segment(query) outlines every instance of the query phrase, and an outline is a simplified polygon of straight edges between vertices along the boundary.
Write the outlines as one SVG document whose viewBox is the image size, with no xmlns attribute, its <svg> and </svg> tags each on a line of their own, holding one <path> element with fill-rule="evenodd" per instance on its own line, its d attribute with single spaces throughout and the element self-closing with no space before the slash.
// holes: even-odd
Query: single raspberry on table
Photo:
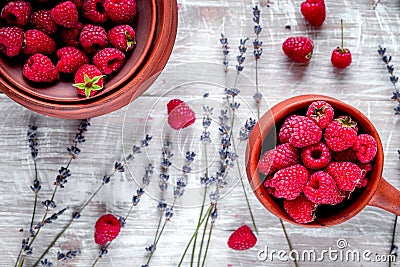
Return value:
<svg viewBox="0 0 400 267">
<path fill-rule="evenodd" d="M 93 58 L 93 62 L 95 66 L 99 68 L 100 71 L 104 74 L 108 75 L 120 69 L 124 63 L 125 58 L 125 54 L 117 49 L 115 48 L 104 48 L 95 54 Z"/>
<path fill-rule="evenodd" d="M 78 22 L 79 14 L 78 16 L 78 11 L 75 4 L 70 1 L 66 1 L 60 3 L 54 7 L 51 11 L 51 17 L 53 21 L 57 24 L 62 26 L 66 28 L 74 28 Z"/>
<path fill-rule="evenodd" d="M 108 42 L 107 33 L 103 27 L 96 25 L 90 24 L 86 24 L 82 29 L 80 34 L 79 41 L 84 51 L 88 53 L 94 53 L 104 48 L 108 45 Z"/>
<path fill-rule="evenodd" d="M 133 28 L 131 26 L 127 25 L 119 25 L 109 30 L 108 35 L 108 37 L 110 44 L 119 50 L 126 52 L 133 49 L 135 44 L 136 44 L 135 37 L 135 32 Z"/>
<path fill-rule="evenodd" d="M 173 129 L 177 130 L 185 128 L 191 125 L 195 122 L 196 118 L 195 113 L 185 102 L 179 99 L 173 99 L 168 102 L 167 106 L 168 118 L 168 123 Z"/>
<path fill-rule="evenodd" d="M 112 241 L 119 235 L 121 227 L 121 224 L 119 220 L 114 215 L 110 214 L 108 214 L 101 216 L 96 222 L 94 235 L 95 243 L 100 245 L 104 245 L 111 241 Z"/>
<path fill-rule="evenodd" d="M 118 25 L 123 24 L 132 24 L 133 21 L 136 15 L 137 8 L 136 1 L 137 0 L 105 0 L 104 5 L 105 10 L 108 16 L 114 23 Z"/>
<path fill-rule="evenodd" d="M 80 33 L 84 25 L 82 23 L 78 22 L 74 28 L 70 28 L 62 29 L 59 34 L 59 36 L 62 42 L 67 46 L 71 46 L 78 47 L 79 43 L 79 39 Z"/>
<path fill-rule="evenodd" d="M 275 197 L 280 198 L 284 198 L 289 200 L 294 199 L 299 196 L 303 189 L 303 188 L 307 181 L 308 177 L 308 173 L 307 169 L 303 166 L 298 164 L 280 170 L 276 172 L 272 178 L 268 179 L 264 182 L 264 186 L 266 186 Z"/>
<path fill-rule="evenodd" d="M 0 51 L 1 51 L 9 57 L 13 57 L 19 54 L 23 46 L 24 34 L 22 29 L 16 26 L 11 26 L 13 27 L 6 27 L 0 28 Z"/>
<path fill-rule="evenodd" d="M 319 143 L 308 146 L 302 149 L 301 154 L 301 158 L 304 165 L 306 167 L 313 170 L 325 168 L 331 161 L 331 153 L 329 148 L 324 143 L 320 142 Z"/>
<path fill-rule="evenodd" d="M 12 1 L 5 4 L 6 5 L 2 8 L 0 17 L 5 20 L 9 25 L 23 26 L 27 24 L 32 11 L 32 7 L 30 2 L 26 1 Z"/>
<path fill-rule="evenodd" d="M 234 250 L 246 250 L 251 248 L 254 247 L 257 241 L 257 238 L 252 231 L 249 226 L 245 225 L 243 225 L 234 231 L 229 238 L 227 243 L 229 248 L 230 248 Z"/>
<path fill-rule="evenodd" d="M 266 151 L 259 160 L 258 169 L 262 174 L 268 175 L 273 173 L 279 170 L 299 163 L 299 150 L 288 143 L 284 143 L 286 144 L 281 144 L 277 145 L 274 149 Z"/>
<path fill-rule="evenodd" d="M 309 62 L 312 56 L 313 50 L 314 45 L 312 40 L 306 37 L 301 36 L 298 36 L 294 37 L 290 37 L 286 39 L 282 45 L 283 52 L 291 59 L 297 62 L 304 63 L 305 63 Z"/>
<path fill-rule="evenodd" d="M 356 164 L 349 162 L 331 162 L 326 169 L 326 172 L 333 177 L 337 184 L 339 189 L 342 190 L 352 192 L 361 179 L 362 173 L 360 168 Z"/>
<path fill-rule="evenodd" d="M 305 197 L 302 194 L 295 199 L 291 200 L 284 200 L 284 209 L 293 220 L 298 223 L 307 223 L 312 222 L 315 218 L 315 212 L 317 205 L 309 200 Z"/>
<path fill-rule="evenodd" d="M 358 164 L 361 170 L 361 176 L 360 180 L 357 184 L 356 186 L 357 188 L 361 188 L 366 186 L 368 182 L 368 178 L 367 176 L 368 172 L 372 170 L 372 164 L 370 163 L 362 163 Z"/>
<path fill-rule="evenodd" d="M 32 55 L 38 53 L 42 54 L 49 55 L 55 52 L 56 48 L 56 44 L 51 37 L 39 30 L 33 29 L 31 30 L 27 30 L 24 35 L 24 46 L 22 50 L 23 53 L 27 55 Z"/>
<path fill-rule="evenodd" d="M 301 3 L 300 9 L 304 17 L 312 26 L 319 27 L 322 25 L 325 20 L 326 16 L 326 9 L 325 5 L 324 0 L 306 0 L 305 2 Z"/>
<path fill-rule="evenodd" d="M 89 60 L 85 53 L 81 51 L 74 47 L 63 47 L 57 51 L 58 62 L 56 66 L 57 70 L 62 73 L 73 73 L 77 71 L 79 67 L 80 67 L 85 64 L 89 63 Z"/>
<path fill-rule="evenodd" d="M 51 19 L 51 11 L 49 10 L 42 9 L 37 11 L 33 12 L 30 18 L 30 23 L 32 24 L 33 28 L 41 31 L 49 35 L 51 35 L 55 33 L 58 29 L 58 27 L 56 23 Z"/>
<path fill-rule="evenodd" d="M 324 101 L 316 101 L 312 103 L 309 105 L 306 115 L 312 119 L 315 120 L 316 124 L 322 129 L 325 129 L 328 125 L 333 119 L 334 115 L 334 110 L 332 106 L 328 103 Z"/>
<path fill-rule="evenodd" d="M 77 88 L 78 94 L 85 96 L 88 98 L 94 95 L 98 92 L 103 88 L 104 82 L 103 76 L 99 69 L 95 65 L 85 64 L 79 68 L 75 74 L 74 82 L 73 86 Z"/>
<path fill-rule="evenodd" d="M 105 23 L 108 19 L 108 17 L 105 11 L 104 4 L 105 0 L 85 0 L 83 1 L 82 10 L 82 15 L 89 20 L 95 23 Z"/>
<path fill-rule="evenodd" d="M 323 171 L 319 171 L 312 174 L 304 187 L 303 191 L 306 198 L 316 204 L 334 204 L 340 195 L 340 191 L 337 187 L 335 180 L 327 173 Z"/>
<path fill-rule="evenodd" d="M 355 141 L 353 146 L 353 150 L 356 152 L 356 156 L 358 160 L 362 163 L 367 163 L 371 161 L 375 158 L 377 151 L 377 143 L 375 139 L 371 135 L 367 134 L 361 134 L 359 135 L 358 135 Z"/>
<path fill-rule="evenodd" d="M 352 147 L 342 151 L 332 153 L 332 161 L 341 162 L 345 161 L 355 163 L 357 160 L 356 153 L 353 149 Z"/>
<path fill-rule="evenodd" d="M 297 116 L 291 120 L 290 124 L 292 129 L 292 134 L 289 139 L 289 143 L 296 147 L 301 148 L 317 143 L 321 140 L 322 135 L 322 131 L 320 127 L 315 123 L 315 121 L 305 116 Z"/>
<path fill-rule="evenodd" d="M 343 116 L 339 118 L 332 121 L 325 130 L 324 138 L 326 143 L 330 149 L 336 152 L 345 150 L 352 147 L 357 137 L 357 123 L 350 118 L 352 117 L 347 116 Z"/>
<path fill-rule="evenodd" d="M 29 57 L 27 61 L 23 67 L 23 75 L 29 80 L 34 82 L 45 83 L 49 83 L 55 81 L 57 78 L 58 74 L 57 70 L 50 59 L 46 56 L 41 54 L 36 54 Z"/>
<path fill-rule="evenodd" d="M 293 134 L 293 130 L 291 125 L 291 121 L 296 117 L 299 116 L 294 114 L 292 115 L 291 115 L 285 119 L 279 131 L 279 139 L 281 143 L 285 143 L 289 142 L 289 140 L 292 134 Z"/>
</svg>

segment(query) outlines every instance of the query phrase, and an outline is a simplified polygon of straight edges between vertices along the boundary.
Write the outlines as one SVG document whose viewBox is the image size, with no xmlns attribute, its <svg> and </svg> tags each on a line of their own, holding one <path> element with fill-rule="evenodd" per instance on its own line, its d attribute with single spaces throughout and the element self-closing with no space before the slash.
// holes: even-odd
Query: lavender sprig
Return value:
<svg viewBox="0 0 400 267">
<path fill-rule="evenodd" d="M 254 28 L 254 32 L 256 35 L 256 37 L 253 42 L 253 46 L 254 50 L 253 52 L 255 60 L 255 72 L 256 92 L 253 96 L 254 101 L 255 99 L 257 110 L 257 114 L 258 120 L 260 116 L 259 105 L 261 101 L 262 96 L 260 92 L 259 91 L 258 70 L 258 62 L 261 57 L 263 51 L 262 46 L 263 42 L 259 39 L 259 36 L 262 30 L 260 23 L 261 12 L 257 5 L 253 8 L 253 22 L 255 23 Z"/>
</svg>

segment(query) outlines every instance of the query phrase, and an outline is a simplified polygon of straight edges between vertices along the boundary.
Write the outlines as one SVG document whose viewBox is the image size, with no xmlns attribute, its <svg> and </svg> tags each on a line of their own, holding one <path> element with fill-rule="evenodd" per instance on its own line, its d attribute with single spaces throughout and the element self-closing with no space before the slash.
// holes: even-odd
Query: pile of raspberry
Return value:
<svg viewBox="0 0 400 267">
<path fill-rule="evenodd" d="M 74 0 L 66 1 L 44 0 L 34 0 L 30 1 L 19 0 L 15 1 L 8 1 L 3 5 L 1 5 L 0 51 L 12 60 L 23 61 L 22 75 L 33 84 L 50 84 L 61 78 L 74 78 L 74 86 L 77 90 L 78 94 L 90 97 L 103 88 L 105 75 L 114 75 L 124 64 L 126 53 L 134 48 L 135 42 L 135 32 L 132 26 L 136 15 L 136 0 Z"/>
<path fill-rule="evenodd" d="M 259 160 L 258 170 L 267 176 L 263 184 L 267 192 L 276 198 L 283 199 L 283 206 L 288 215 L 297 223 L 309 223 L 316 219 L 316 213 L 319 208 L 331 205 L 336 205 L 349 199 L 354 190 L 365 187 L 368 182 L 368 173 L 372 168 L 372 163 L 377 151 L 377 142 L 370 134 L 358 133 L 359 129 L 356 122 L 349 115 L 335 117 L 333 107 L 325 101 L 314 101 L 308 108 L 305 115 L 293 114 L 287 117 L 279 130 L 279 143 L 274 149 L 266 151 Z"/>
</svg>

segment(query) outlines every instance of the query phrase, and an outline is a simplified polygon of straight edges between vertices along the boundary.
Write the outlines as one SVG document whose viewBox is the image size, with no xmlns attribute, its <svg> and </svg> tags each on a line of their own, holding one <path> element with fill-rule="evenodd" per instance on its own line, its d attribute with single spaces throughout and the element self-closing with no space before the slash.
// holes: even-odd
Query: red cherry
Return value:
<svg viewBox="0 0 400 267">
<path fill-rule="evenodd" d="M 344 37 L 343 20 L 341 20 L 341 31 L 342 35 L 341 39 L 342 39 L 341 47 L 338 47 L 332 51 L 331 61 L 334 67 L 341 69 L 343 69 L 347 67 L 351 64 L 352 60 L 352 56 L 350 50 L 344 47 Z"/>
</svg>

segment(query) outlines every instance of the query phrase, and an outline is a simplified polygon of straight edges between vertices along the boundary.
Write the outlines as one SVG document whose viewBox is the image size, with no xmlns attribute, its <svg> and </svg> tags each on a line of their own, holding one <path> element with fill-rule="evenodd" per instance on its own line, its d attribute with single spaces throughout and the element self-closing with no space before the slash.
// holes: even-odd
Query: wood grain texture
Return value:
<svg viewBox="0 0 400 267">
<path fill-rule="evenodd" d="M 72 174 L 65 188 L 57 193 L 56 200 L 59 208 L 69 206 L 70 210 L 52 225 L 45 226 L 35 243 L 33 256 L 27 258 L 27 266 L 31 265 L 68 220 L 72 210 L 79 207 L 97 187 L 105 174 L 113 171 L 113 162 L 120 159 L 126 150 L 141 140 L 146 131 L 154 136 L 150 146 L 131 163 L 126 173 L 116 175 L 94 200 L 48 254 L 47 258 L 55 263 L 57 252 L 80 248 L 83 252 L 78 257 L 65 263 L 59 262 L 55 266 L 90 266 L 97 255 L 98 248 L 93 241 L 94 224 L 98 217 L 107 212 L 122 216 L 129 210 L 131 198 L 148 162 L 153 162 L 157 170 L 148 189 L 118 238 L 109 249 L 109 254 L 100 261 L 98 266 L 140 266 L 146 262 L 145 247 L 152 242 L 158 221 L 157 200 L 160 196 L 157 175 L 163 139 L 168 135 L 174 140 L 173 177 L 179 176 L 183 152 L 191 148 L 200 156 L 193 166 L 195 171 L 188 186 L 188 192 L 180 202 L 171 221 L 167 226 L 150 266 L 176 266 L 187 242 L 194 230 L 199 211 L 198 200 L 199 177 L 205 165 L 199 138 L 201 131 L 201 95 L 210 92 L 209 103 L 217 105 L 222 101 L 224 79 L 223 71 L 214 71 L 222 66 L 223 58 L 218 38 L 222 31 L 228 37 L 231 49 L 229 56 L 230 66 L 234 68 L 239 38 L 250 37 L 243 76 L 239 83 L 243 103 L 237 114 L 240 121 L 255 113 L 252 98 L 254 92 L 255 62 L 252 56 L 251 42 L 253 38 L 252 7 L 257 1 L 243 0 L 181 0 L 180 4 L 178 34 L 174 49 L 166 70 L 168 80 L 161 80 L 128 107 L 101 117 L 93 118 L 79 157 L 70 164 Z M 314 29 L 305 23 L 299 11 L 300 0 L 264 1 L 260 2 L 263 30 L 260 37 L 263 42 L 263 55 L 259 63 L 260 89 L 264 96 L 261 112 L 266 112 L 269 107 L 289 97 L 306 93 L 323 94 L 337 98 L 360 109 L 373 123 L 381 136 L 385 157 L 383 176 L 396 187 L 400 188 L 400 166 L 397 151 L 400 147 L 400 117 L 393 114 L 395 103 L 390 100 L 393 89 L 384 66 L 377 52 L 378 45 L 384 45 L 393 57 L 393 65 L 400 68 L 400 33 L 399 20 L 400 2 L 383 0 L 374 10 L 370 1 L 327 0 L 327 18 L 322 28 Z M 72 143 L 79 121 L 63 120 L 35 114 L 0 94 L 0 151 L 0 243 L 1 253 L 0 266 L 13 266 L 30 221 L 34 195 L 29 189 L 34 173 L 26 138 L 27 125 L 34 123 L 39 127 L 39 154 L 37 162 L 42 185 L 39 200 L 49 199 L 58 169 L 66 164 L 69 158 L 64 149 Z M 271 250 L 289 250 L 278 219 L 263 208 L 246 184 L 247 191 L 259 230 L 257 245 L 253 249 L 242 252 L 234 252 L 225 245 L 231 232 L 243 223 L 251 225 L 237 173 L 233 172 L 225 197 L 219 203 L 219 216 L 216 222 L 206 266 L 294 266 L 292 262 L 278 260 L 262 262 L 257 259 L 257 252 L 267 247 Z M 315 249 L 318 254 L 325 249 L 337 249 L 336 243 L 341 237 L 348 241 L 348 249 L 362 251 L 368 250 L 377 255 L 388 255 L 390 248 L 394 215 L 374 207 L 367 207 L 358 216 L 338 226 L 320 229 L 307 229 L 285 223 L 294 248 L 299 251 Z M 195 125 L 177 134 L 165 125 L 165 104 L 172 97 L 179 97 L 191 102 L 199 118 Z M 315 41 L 314 59 L 307 65 L 299 65 L 287 60 L 281 51 L 281 42 L 291 35 L 307 35 Z M 344 18 L 346 43 L 353 55 L 353 63 L 349 68 L 341 71 L 334 69 L 330 62 L 330 53 L 340 42 L 340 18 Z M 334 261 L 326 258 L 323 264 L 327 266 L 387 266 L 387 263 Z M 216 131 L 209 149 L 210 156 L 216 156 L 218 145 Z M 299 262 L 299 266 L 321 266 L 321 262 Z M 241 144 L 239 151 L 242 172 L 245 144 Z M 195 81 L 198 76 L 198 83 L 184 85 L 185 81 Z M 214 117 L 218 117 L 220 107 L 216 107 Z M 190 266 L 188 256 L 182 266 Z M 205 84 L 207 75 L 213 84 Z M 44 211 L 39 207 L 40 217 Z M 284 28 L 290 24 L 291 30 Z M 398 266 L 398 259 L 393 265 Z"/>
</svg>

